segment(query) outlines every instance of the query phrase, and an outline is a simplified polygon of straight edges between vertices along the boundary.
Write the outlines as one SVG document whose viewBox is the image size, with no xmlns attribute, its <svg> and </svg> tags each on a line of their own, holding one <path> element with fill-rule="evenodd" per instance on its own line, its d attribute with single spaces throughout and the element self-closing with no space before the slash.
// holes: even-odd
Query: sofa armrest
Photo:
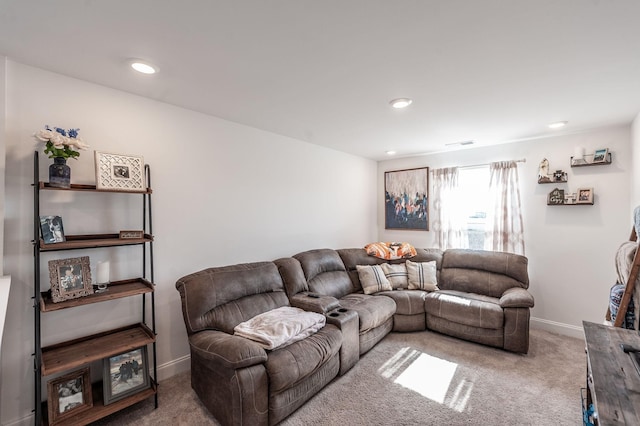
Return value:
<svg viewBox="0 0 640 426">
<path fill-rule="evenodd" d="M 237 369 L 263 363 L 267 361 L 267 353 L 260 345 L 248 339 L 241 337 L 228 334 L 224 332 L 211 330 L 206 330 L 194 334 L 189 337 L 189 341 L 192 353 L 196 354 L 203 360 L 209 360 L 221 364 L 226 368 Z"/>
<path fill-rule="evenodd" d="M 299 308 L 308 311 L 324 314 L 341 306 L 340 305 L 338 299 L 331 296 L 318 295 L 320 296 L 318 298 L 309 296 L 307 292 L 301 292 L 290 298 L 290 302 L 291 306 Z"/>
<path fill-rule="evenodd" d="M 515 287 L 509 289 L 505 291 L 500 299 L 499 303 L 502 308 L 530 308 L 534 306 L 534 299 L 532 295 L 526 290 L 522 288 Z"/>
</svg>

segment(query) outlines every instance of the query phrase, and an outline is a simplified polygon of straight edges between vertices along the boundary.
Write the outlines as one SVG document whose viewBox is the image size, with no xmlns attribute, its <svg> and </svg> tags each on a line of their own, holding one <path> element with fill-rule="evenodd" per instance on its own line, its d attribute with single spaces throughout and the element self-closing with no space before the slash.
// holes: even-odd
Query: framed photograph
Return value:
<svg viewBox="0 0 640 426">
<path fill-rule="evenodd" d="M 57 243 L 64 242 L 65 238 L 62 219 L 60 216 L 40 216 L 40 223 L 42 238 L 45 244 Z"/>
<path fill-rule="evenodd" d="M 596 150 L 594 155 L 593 162 L 594 163 L 600 163 L 607 162 L 608 151 L 608 147 L 604 149 L 600 149 Z"/>
<path fill-rule="evenodd" d="M 93 293 L 93 288 L 91 280 L 90 261 L 88 255 L 83 257 L 53 260 L 49 261 L 49 271 L 51 290 L 51 298 L 54 303 L 85 296 Z"/>
<path fill-rule="evenodd" d="M 89 368 L 87 367 L 49 381 L 47 385 L 48 391 L 48 415 L 50 424 L 55 424 L 75 415 L 80 412 L 91 408 L 93 404 Z"/>
<path fill-rule="evenodd" d="M 414 230 L 429 231 L 428 193 L 429 167 L 385 172 L 385 229 Z"/>
<path fill-rule="evenodd" d="M 150 387 L 149 371 L 147 355 L 147 347 L 146 346 L 104 359 L 103 387 L 104 403 L 106 405 L 146 389 Z"/>
<path fill-rule="evenodd" d="M 146 192 L 144 174 L 144 161 L 142 156 L 121 155 L 95 151 L 96 188 L 100 190 L 113 190 L 133 192 Z"/>
<path fill-rule="evenodd" d="M 564 190 L 557 188 L 553 189 L 548 195 L 548 199 L 547 204 L 550 205 L 559 205 L 564 204 L 565 200 L 565 195 Z"/>
<path fill-rule="evenodd" d="M 594 203 L 594 199 L 593 188 L 581 188 L 577 190 L 577 199 L 576 203 L 579 204 L 592 204 Z"/>
<path fill-rule="evenodd" d="M 122 239 L 139 239 L 144 237 L 144 231 L 138 230 L 124 230 L 119 232 L 119 238 Z"/>
</svg>

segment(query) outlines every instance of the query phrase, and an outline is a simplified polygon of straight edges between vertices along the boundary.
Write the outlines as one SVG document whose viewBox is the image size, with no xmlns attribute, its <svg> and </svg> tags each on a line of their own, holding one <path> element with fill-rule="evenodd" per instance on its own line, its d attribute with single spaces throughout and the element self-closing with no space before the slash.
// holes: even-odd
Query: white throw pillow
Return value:
<svg viewBox="0 0 640 426">
<path fill-rule="evenodd" d="M 356 265 L 358 274 L 363 290 L 365 294 L 372 294 L 383 291 L 388 291 L 392 290 L 391 285 L 387 279 L 380 265 Z"/>
<path fill-rule="evenodd" d="M 413 262 L 407 259 L 406 263 L 406 267 L 408 274 L 408 289 L 419 289 L 429 291 L 439 290 L 437 284 L 436 265 L 436 261 L 424 262 Z"/>
<path fill-rule="evenodd" d="M 381 265 L 383 270 L 386 277 L 390 283 L 393 289 L 406 289 L 408 286 L 408 274 L 407 269 L 404 263 L 398 264 L 389 264 L 385 263 Z"/>
</svg>

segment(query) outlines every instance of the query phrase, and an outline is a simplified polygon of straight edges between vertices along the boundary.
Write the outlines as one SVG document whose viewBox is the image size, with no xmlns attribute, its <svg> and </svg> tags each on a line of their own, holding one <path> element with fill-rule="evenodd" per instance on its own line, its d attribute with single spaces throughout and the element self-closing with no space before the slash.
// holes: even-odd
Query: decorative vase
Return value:
<svg viewBox="0 0 640 426">
<path fill-rule="evenodd" d="M 54 187 L 63 188 L 70 188 L 70 167 L 66 163 L 66 159 L 62 157 L 54 157 L 54 163 L 49 166 L 49 182 L 50 186 Z"/>
</svg>

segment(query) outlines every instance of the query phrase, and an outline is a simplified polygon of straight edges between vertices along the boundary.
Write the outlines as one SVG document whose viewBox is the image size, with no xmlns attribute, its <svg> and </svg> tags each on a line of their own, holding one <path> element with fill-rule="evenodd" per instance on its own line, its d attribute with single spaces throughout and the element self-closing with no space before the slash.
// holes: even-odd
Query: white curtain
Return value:
<svg viewBox="0 0 640 426">
<path fill-rule="evenodd" d="M 490 163 L 490 191 L 485 232 L 485 250 L 501 251 L 524 255 L 523 222 L 519 189 L 517 165 L 515 161 L 505 161 Z"/>
<path fill-rule="evenodd" d="M 447 168 L 435 169 L 432 171 L 433 205 L 433 228 L 436 235 L 436 246 L 443 250 L 450 248 L 468 248 L 468 238 L 462 204 L 463 198 L 459 192 L 459 175 L 457 167 Z"/>
</svg>

